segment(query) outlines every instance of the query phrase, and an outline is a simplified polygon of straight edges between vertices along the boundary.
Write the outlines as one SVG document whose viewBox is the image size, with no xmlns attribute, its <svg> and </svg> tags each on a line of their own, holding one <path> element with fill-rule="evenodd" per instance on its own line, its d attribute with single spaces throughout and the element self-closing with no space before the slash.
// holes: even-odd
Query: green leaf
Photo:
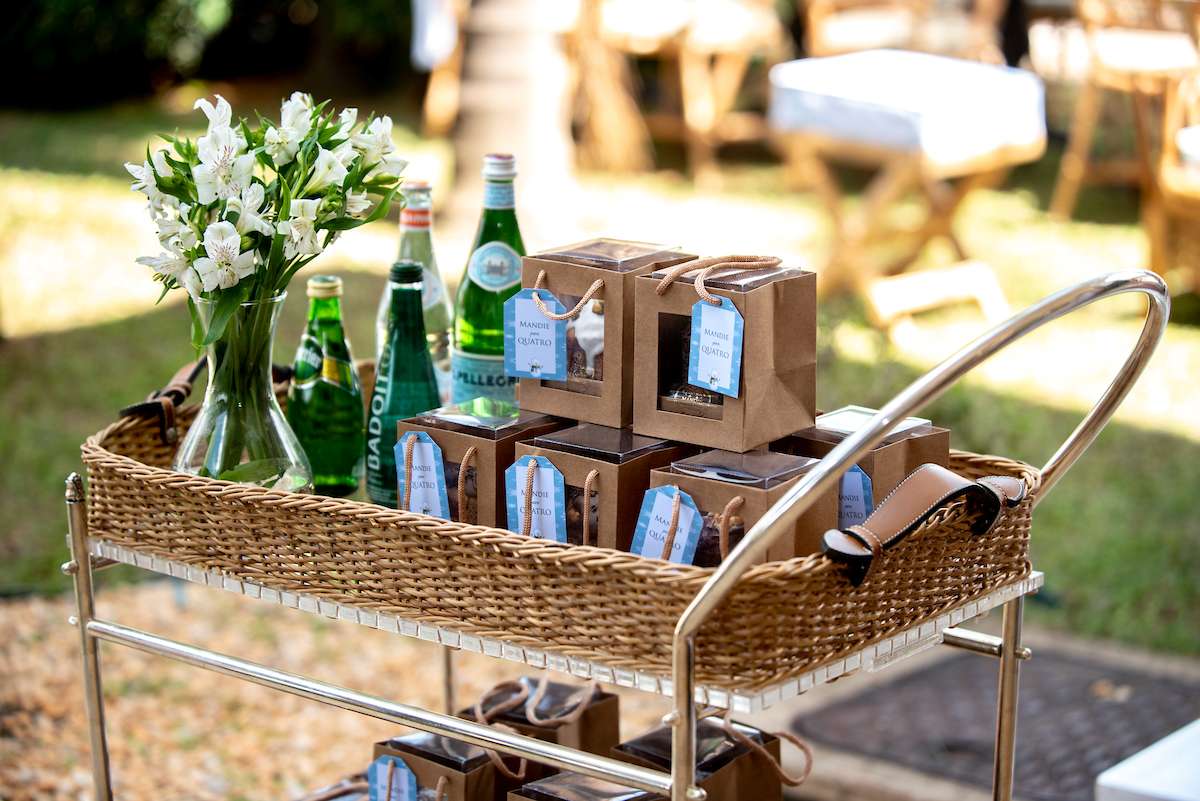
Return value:
<svg viewBox="0 0 1200 801">
<path fill-rule="evenodd" d="M 247 462 L 220 473 L 218 479 L 240 483 L 250 483 L 262 486 L 269 486 L 282 477 L 288 466 L 287 460 L 279 458 L 267 458 Z"/>
<path fill-rule="evenodd" d="M 340 231 L 350 230 L 359 227 L 368 221 L 365 219 L 358 219 L 347 217 L 333 218 L 316 226 L 319 230 Z"/>
<path fill-rule="evenodd" d="M 245 301 L 247 286 L 247 282 L 242 282 L 230 289 L 219 290 L 218 296 L 208 330 L 201 343 L 202 346 L 210 345 L 222 336 L 229 321 L 241 303 Z"/>
</svg>

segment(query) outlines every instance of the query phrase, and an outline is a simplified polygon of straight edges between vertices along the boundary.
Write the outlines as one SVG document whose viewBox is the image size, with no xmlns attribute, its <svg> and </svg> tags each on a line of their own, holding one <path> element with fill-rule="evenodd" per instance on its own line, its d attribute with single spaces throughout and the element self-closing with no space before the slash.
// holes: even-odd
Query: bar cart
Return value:
<svg viewBox="0 0 1200 801">
<path fill-rule="evenodd" d="M 844 440 L 774 506 L 715 570 L 691 568 L 669 586 L 686 591 L 666 638 L 661 663 L 594 659 L 595 650 L 541 647 L 528 636 L 499 637 L 434 616 L 415 619 L 374 604 L 254 579 L 252 574 L 209 565 L 167 549 L 150 551 L 115 541 L 90 521 L 115 516 L 93 482 L 90 504 L 78 474 L 68 477 L 66 489 L 72 559 L 62 569 L 73 577 L 77 612 L 72 621 L 79 629 L 96 801 L 112 799 L 98 656 L 99 641 L 120 644 L 379 719 L 667 797 L 674 801 L 703 801 L 706 793 L 695 785 L 697 703 L 747 714 L 784 702 L 823 683 L 861 671 L 876 671 L 907 655 L 939 643 L 994 657 L 999 660 L 993 798 L 1008 801 L 1012 798 L 1019 662 L 1031 656 L 1021 641 L 1022 599 L 1042 586 L 1042 575 L 1028 567 L 1014 580 L 980 586 L 922 616 L 835 651 L 779 681 L 742 683 L 705 679 L 716 674 L 704 664 L 702 624 L 736 600 L 744 582 L 764 573 L 766 566 L 754 567 L 774 537 L 789 529 L 811 502 L 904 418 L 939 396 L 963 375 L 1002 348 L 1047 323 L 1100 299 L 1131 292 L 1147 295 L 1149 308 L 1137 345 L 1099 401 L 1038 473 L 1029 468 L 1037 492 L 1026 505 L 1026 514 L 1052 488 L 1095 439 L 1145 368 L 1166 327 L 1170 304 L 1165 283 L 1151 272 L 1133 271 L 1101 275 L 1050 296 L 988 332 L 915 381 L 880 410 L 864 428 Z M 124 563 L 308 612 L 442 644 L 447 709 L 443 714 L 383 699 L 124 626 L 94 615 L 93 570 Z M 671 772 L 652 770 L 453 717 L 451 650 L 461 649 L 673 698 L 674 709 L 663 721 L 673 727 Z M 607 551 L 589 557 L 578 548 L 533 543 L 493 529 L 445 529 L 456 543 L 512 556 L 587 561 L 600 568 L 624 557 Z M 253 488 L 279 514 L 298 508 L 342 510 L 368 522 L 390 520 L 426 535 L 437 534 L 444 522 L 358 504 L 332 502 Z M 189 478 L 120 458 L 139 478 L 154 481 L 164 495 L 186 489 Z M 961 624 L 996 606 L 1004 609 L 1001 637 L 961 628 Z M 243 499 L 248 491 L 227 482 L 213 482 L 208 493 Z M 651 568 L 628 563 L 629 575 L 644 575 Z M 360 554 L 357 558 L 369 571 L 375 562 Z"/>
</svg>

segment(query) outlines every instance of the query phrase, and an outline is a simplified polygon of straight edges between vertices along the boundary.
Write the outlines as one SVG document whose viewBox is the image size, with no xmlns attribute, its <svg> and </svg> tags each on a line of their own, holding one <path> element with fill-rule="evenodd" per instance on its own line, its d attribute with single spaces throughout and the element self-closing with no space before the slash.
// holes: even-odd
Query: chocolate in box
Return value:
<svg viewBox="0 0 1200 801">
<path fill-rule="evenodd" d="M 424 432 L 441 448 L 451 519 L 457 522 L 504 528 L 507 520 L 504 480 L 504 471 L 512 462 L 516 443 L 571 424 L 540 413 L 526 411 L 504 401 L 481 397 L 465 402 L 446 406 L 398 422 L 398 438 L 411 431 Z M 462 459 L 470 447 L 476 447 L 476 452 L 463 477 L 459 476 Z M 466 481 L 466 510 L 459 510 L 457 486 L 460 480 Z"/>
<path fill-rule="evenodd" d="M 644 492 L 649 487 L 650 471 L 694 451 L 692 447 L 654 437 L 638 435 L 629 430 L 586 423 L 569 428 L 561 429 L 518 444 L 514 453 L 518 459 L 525 455 L 542 456 L 548 459 L 563 476 L 565 486 L 567 542 L 582 545 L 584 503 L 583 488 L 588 474 L 595 469 L 597 473 L 588 507 L 591 542 L 585 544 L 627 551 L 630 546 Z"/>
<path fill-rule="evenodd" d="M 758 448 L 813 422 L 815 414 L 816 346 L 816 274 L 793 268 L 739 272 L 721 268 L 705 282 L 713 296 L 728 298 L 743 320 L 740 377 L 736 398 L 688 382 L 692 308 L 699 299 L 693 274 L 679 277 L 660 295 L 659 286 L 666 273 L 661 269 L 634 280 L 637 306 L 633 422 L 635 432 L 742 453 Z"/>
<path fill-rule="evenodd" d="M 567 379 L 562 382 L 523 377 L 520 381 L 520 400 L 522 408 L 620 428 L 632 422 L 634 308 L 633 279 L 648 272 L 695 258 L 669 246 L 602 238 L 591 240 L 524 258 L 522 272 L 522 287 L 533 288 L 543 273 L 542 288 L 555 296 L 566 310 L 572 309 L 598 279 L 603 286 L 566 325 L 567 349 Z"/>
<path fill-rule="evenodd" d="M 733 499 L 740 497 L 744 500 L 733 512 L 729 530 L 729 548 L 733 549 L 750 528 L 795 484 L 817 464 L 817 459 L 764 451 L 754 451 L 742 454 L 718 450 L 712 450 L 671 463 L 669 467 L 651 471 L 650 487 L 673 485 L 690 495 L 704 517 L 694 564 L 705 567 L 713 567 L 720 563 L 719 530 L 722 512 Z M 793 536 L 783 535 L 768 548 L 765 561 L 777 561 L 820 551 L 820 539 L 826 530 L 838 527 L 838 495 L 836 487 L 823 492 L 795 524 Z"/>
</svg>

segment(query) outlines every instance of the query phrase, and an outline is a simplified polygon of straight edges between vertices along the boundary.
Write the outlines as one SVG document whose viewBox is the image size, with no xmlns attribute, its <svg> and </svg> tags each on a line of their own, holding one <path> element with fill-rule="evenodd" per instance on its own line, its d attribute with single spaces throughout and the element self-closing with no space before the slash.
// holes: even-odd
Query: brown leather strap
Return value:
<svg viewBox="0 0 1200 801">
<path fill-rule="evenodd" d="M 846 565 L 851 583 L 857 586 L 868 576 L 870 569 L 882 559 L 885 553 L 922 525 L 935 511 L 964 496 L 980 510 L 971 527 L 973 535 L 982 535 L 990 531 L 1006 507 L 1015 507 L 1025 496 L 1026 488 L 1022 479 L 1003 476 L 986 477 L 975 481 L 968 480 L 939 465 L 925 464 L 904 479 L 876 508 L 862 524 L 842 530 L 828 530 L 823 537 L 823 551 L 830 558 Z"/>
<path fill-rule="evenodd" d="M 201 359 L 180 367 L 166 385 L 161 389 L 150 394 L 145 401 L 127 406 L 120 410 L 120 417 L 128 417 L 157 419 L 159 425 L 161 442 L 166 445 L 173 445 L 178 440 L 178 431 L 175 416 L 175 408 L 183 404 L 190 394 L 195 381 L 206 366 L 206 359 Z"/>
</svg>

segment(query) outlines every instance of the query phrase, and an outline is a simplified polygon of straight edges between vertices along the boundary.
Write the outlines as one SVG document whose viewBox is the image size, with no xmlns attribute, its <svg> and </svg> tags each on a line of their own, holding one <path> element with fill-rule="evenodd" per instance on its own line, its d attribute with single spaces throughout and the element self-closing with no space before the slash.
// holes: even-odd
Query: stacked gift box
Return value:
<svg viewBox="0 0 1200 801">
<path fill-rule="evenodd" d="M 737 256 L 703 260 L 671 247 L 598 238 L 525 258 L 521 290 L 505 304 L 506 370 L 519 380 L 519 406 L 484 398 L 431 411 L 400 423 L 397 450 L 400 496 L 407 509 L 566 544 L 607 548 L 706 567 L 716 567 L 762 515 L 842 440 L 869 420 L 874 410 L 851 405 L 821 415 L 816 408 L 816 275 L 768 257 Z M 948 464 L 950 432 L 919 418 L 908 418 L 797 519 L 792 536 L 778 537 L 763 558 L 773 562 L 817 553 L 825 531 L 862 522 L 877 504 L 921 463 Z"/>
</svg>

